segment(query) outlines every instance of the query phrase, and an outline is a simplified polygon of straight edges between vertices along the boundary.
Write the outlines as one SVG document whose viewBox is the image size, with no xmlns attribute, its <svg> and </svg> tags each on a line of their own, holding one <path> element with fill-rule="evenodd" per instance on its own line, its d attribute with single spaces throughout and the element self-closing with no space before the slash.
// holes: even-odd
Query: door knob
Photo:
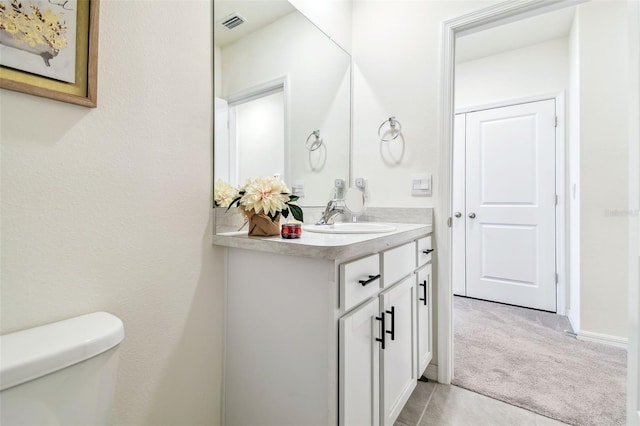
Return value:
<svg viewBox="0 0 640 426">
<path fill-rule="evenodd" d="M 474 212 L 470 212 L 472 213 L 469 213 L 468 217 L 472 219 L 473 219 L 477 216 L 476 215 Z"/>
<path fill-rule="evenodd" d="M 460 212 L 455 212 L 454 216 L 457 218 L 460 218 L 462 215 L 462 213 Z"/>
</svg>

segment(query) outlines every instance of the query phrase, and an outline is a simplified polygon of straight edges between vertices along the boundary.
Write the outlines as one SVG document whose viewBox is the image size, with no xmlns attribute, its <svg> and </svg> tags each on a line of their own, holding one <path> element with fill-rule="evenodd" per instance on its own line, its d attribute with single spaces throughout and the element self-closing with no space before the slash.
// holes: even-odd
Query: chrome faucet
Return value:
<svg viewBox="0 0 640 426">
<path fill-rule="evenodd" d="M 315 225 L 333 225 L 336 216 L 345 213 L 343 205 L 344 201 L 343 199 L 332 199 L 327 205 L 323 214 L 320 220 Z"/>
</svg>

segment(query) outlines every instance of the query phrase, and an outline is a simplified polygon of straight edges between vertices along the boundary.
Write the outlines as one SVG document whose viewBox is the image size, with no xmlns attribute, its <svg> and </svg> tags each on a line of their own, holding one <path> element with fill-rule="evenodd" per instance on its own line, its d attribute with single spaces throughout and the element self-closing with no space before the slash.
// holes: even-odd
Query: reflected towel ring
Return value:
<svg viewBox="0 0 640 426">
<path fill-rule="evenodd" d="M 378 134 L 380 141 L 385 142 L 389 142 L 396 139 L 400 135 L 401 131 L 401 126 L 400 122 L 395 119 L 395 117 L 390 117 L 389 119 L 382 122 L 378 129 Z M 382 130 L 386 123 L 390 124 L 389 125 L 389 131 L 393 133 L 393 137 L 386 139 L 382 136 L 388 132 L 383 133 Z"/>
<path fill-rule="evenodd" d="M 320 136 L 320 131 L 318 130 L 314 130 L 308 137 L 305 143 L 308 150 L 310 151 L 314 151 L 318 149 L 323 144 L 323 140 Z M 314 136 L 315 136 L 315 140 L 314 140 L 310 142 L 310 139 Z"/>
</svg>

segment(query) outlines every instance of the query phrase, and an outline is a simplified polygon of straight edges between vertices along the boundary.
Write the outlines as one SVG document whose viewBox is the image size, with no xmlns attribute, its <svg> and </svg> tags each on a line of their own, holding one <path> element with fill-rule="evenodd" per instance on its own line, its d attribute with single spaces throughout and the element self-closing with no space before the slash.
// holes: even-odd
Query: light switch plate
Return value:
<svg viewBox="0 0 640 426">
<path fill-rule="evenodd" d="M 412 175 L 411 182 L 411 192 L 412 196 L 432 196 L 432 175 L 430 174 Z"/>
</svg>

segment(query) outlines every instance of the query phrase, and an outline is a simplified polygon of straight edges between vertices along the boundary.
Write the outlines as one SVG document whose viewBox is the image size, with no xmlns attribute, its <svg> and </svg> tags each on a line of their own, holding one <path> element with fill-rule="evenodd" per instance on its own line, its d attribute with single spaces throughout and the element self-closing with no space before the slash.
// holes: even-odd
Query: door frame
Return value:
<svg viewBox="0 0 640 426">
<path fill-rule="evenodd" d="M 557 276 L 556 295 L 556 313 L 560 315 L 566 315 L 567 287 L 567 268 L 566 229 L 566 169 L 565 158 L 566 154 L 565 103 L 565 91 L 553 93 L 536 95 L 495 102 L 457 109 L 454 114 L 462 114 L 547 100 L 555 100 L 555 114 L 557 118 L 557 124 L 555 128 L 555 193 L 558 197 L 555 212 L 555 267 Z M 452 175 L 457 175 L 463 172 L 456 169 L 453 165 L 459 164 L 456 160 L 456 151 L 452 150 Z M 452 239 L 452 252 L 460 249 L 457 242 Z M 461 267 L 453 261 L 457 257 L 453 256 L 452 260 L 452 269 Z M 452 200 L 456 198 L 456 188 L 452 188 Z M 466 265 L 462 265 L 462 269 L 466 269 Z M 460 178 L 464 178 L 463 174 Z"/>
<path fill-rule="evenodd" d="M 237 145 L 235 126 L 235 106 L 281 91 L 283 92 L 284 103 L 283 107 L 284 119 L 284 169 L 283 173 L 286 179 L 290 176 L 289 163 L 289 155 L 291 140 L 289 125 L 290 121 L 290 106 L 291 104 L 289 75 L 284 75 L 278 78 L 265 82 L 253 86 L 232 94 L 226 99 L 229 110 L 228 121 L 228 133 L 229 179 L 233 183 L 237 178 L 238 168 Z M 238 186 L 244 182 L 236 182 Z"/>
<path fill-rule="evenodd" d="M 549 2 L 534 0 L 510 0 L 442 22 L 441 80 L 440 131 L 440 177 L 435 211 L 441 213 L 436 219 L 436 245 L 438 249 L 437 269 L 438 297 L 438 382 L 450 385 L 453 375 L 453 298 L 451 277 L 452 233 L 449 224 L 452 214 L 452 154 L 453 140 L 455 40 L 458 35 L 468 34 L 543 13 L 584 3 L 589 0 L 560 0 Z"/>
<path fill-rule="evenodd" d="M 629 273 L 630 277 L 629 290 L 629 318 L 630 322 L 629 333 L 628 361 L 627 398 L 627 417 L 629 425 L 640 426 L 640 287 L 640 216 L 631 214 L 629 218 L 630 230 L 630 235 L 637 235 L 637 240 L 631 239 L 629 253 Z M 631 81 L 629 104 L 629 187 L 630 210 L 636 212 L 640 211 L 640 142 L 640 123 L 636 120 L 640 112 L 640 79 L 636 78 Z M 640 71 L 640 0 L 630 0 L 628 4 L 630 29 L 629 40 L 630 75 L 637 75 Z"/>
</svg>

